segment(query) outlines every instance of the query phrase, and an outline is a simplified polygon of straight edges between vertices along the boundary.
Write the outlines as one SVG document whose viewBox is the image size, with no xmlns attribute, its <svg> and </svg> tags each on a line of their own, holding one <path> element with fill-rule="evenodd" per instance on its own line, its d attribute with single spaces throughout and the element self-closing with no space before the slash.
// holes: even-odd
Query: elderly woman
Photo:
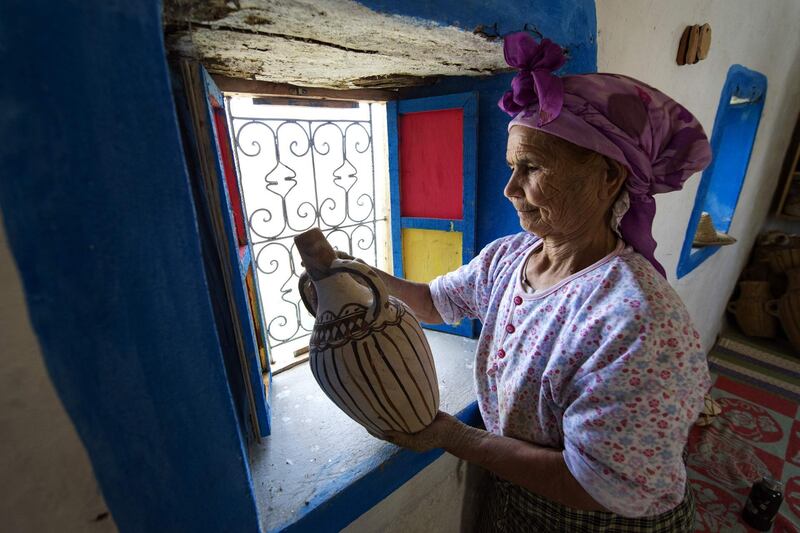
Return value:
<svg viewBox="0 0 800 533">
<path fill-rule="evenodd" d="M 382 275 L 391 292 L 408 303 L 422 321 L 455 323 L 464 318 L 479 318 L 483 325 L 476 356 L 475 377 L 479 405 L 486 431 L 470 427 L 442 412 L 428 428 L 412 436 L 393 432 L 381 437 L 417 451 L 439 448 L 492 472 L 493 487 L 486 499 L 486 531 L 690 531 L 695 512 L 682 455 L 689 429 L 699 413 L 709 382 L 706 360 L 687 311 L 656 260 L 651 227 L 655 211 L 652 194 L 678 190 L 685 180 L 710 162 L 710 148 L 701 126 L 687 110 L 659 91 L 630 78 L 605 73 L 558 77 L 553 74 L 565 61 L 561 48 L 546 39 L 539 43 L 525 33 L 509 36 L 504 44 L 507 62 L 521 69 L 499 106 L 511 115 L 506 156 L 511 172 L 504 193 L 517 213 L 523 231 L 491 242 L 468 264 L 425 285 Z"/>
</svg>

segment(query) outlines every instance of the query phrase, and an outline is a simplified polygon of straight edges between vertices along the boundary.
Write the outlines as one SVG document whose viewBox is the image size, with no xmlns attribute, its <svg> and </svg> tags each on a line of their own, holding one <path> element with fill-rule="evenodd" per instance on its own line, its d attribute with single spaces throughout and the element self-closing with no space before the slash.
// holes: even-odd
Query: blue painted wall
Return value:
<svg viewBox="0 0 800 533">
<path fill-rule="evenodd" d="M 31 318 L 50 376 L 87 449 L 109 508 L 122 531 L 257 531 L 258 522 L 243 442 L 239 433 L 204 276 L 198 233 L 169 84 L 162 40 L 160 3 L 81 0 L 55 2 L 5 0 L 0 5 L 0 166 L 0 203 L 10 245 L 23 279 Z"/>
<path fill-rule="evenodd" d="M 433 2 L 424 0 L 358 0 L 363 4 L 377 11 L 420 18 L 446 25 L 454 25 L 471 31 L 480 24 L 488 27 L 497 24 L 497 31 L 502 35 L 523 29 L 526 23 L 568 50 L 569 61 L 561 70 L 561 74 L 592 72 L 597 70 L 596 23 L 595 3 L 591 0 L 555 0 L 508 2 L 477 0 L 438 0 Z M 435 85 L 416 88 L 406 94 L 411 98 L 443 95 L 471 91 L 479 92 L 476 253 L 491 241 L 501 236 L 521 231 L 517 216 L 503 195 L 503 189 L 509 173 L 505 160 L 505 147 L 509 117 L 497 107 L 497 102 L 509 88 L 514 73 L 482 78 L 468 77 L 449 78 Z"/>
<path fill-rule="evenodd" d="M 0 6 L 0 108 L 0 204 L 11 248 L 21 273 L 31 316 L 51 378 L 87 449 L 106 500 L 122 531 L 256 531 L 259 525 L 244 448 L 225 371 L 202 262 L 199 237 L 166 68 L 161 31 L 161 7 L 159 1 L 131 2 L 68 0 L 62 2 L 5 0 Z M 500 34 L 521 29 L 526 22 L 568 48 L 572 59 L 563 72 L 592 71 L 596 64 L 594 3 L 590 0 L 504 3 L 472 0 L 430 2 L 415 0 L 404 2 L 364 1 L 379 11 L 404 14 L 468 28 L 496 23 Z M 412 97 L 479 91 L 478 248 L 500 235 L 518 231 L 517 219 L 501 194 L 507 175 L 504 158 L 507 118 L 495 105 L 513 77 L 509 74 L 483 79 L 457 78 L 413 91 Z"/>
<path fill-rule="evenodd" d="M 518 1 L 472 0 L 357 0 L 362 4 L 376 11 L 414 17 L 444 25 L 451 25 L 472 31 L 480 24 L 487 28 L 496 24 L 497 32 L 502 35 L 523 29 L 525 24 L 568 49 L 571 60 L 567 67 L 569 73 L 596 71 L 596 19 L 595 2 L 591 0 L 522 0 Z"/>
</svg>

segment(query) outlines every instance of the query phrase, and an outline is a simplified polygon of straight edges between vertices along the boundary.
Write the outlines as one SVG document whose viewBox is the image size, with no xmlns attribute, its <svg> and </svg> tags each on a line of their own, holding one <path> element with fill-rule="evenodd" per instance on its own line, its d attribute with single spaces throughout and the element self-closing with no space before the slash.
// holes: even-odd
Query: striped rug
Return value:
<svg viewBox="0 0 800 533">
<path fill-rule="evenodd" d="M 796 354 L 790 345 L 781 342 L 761 341 L 750 339 L 734 332 L 729 332 L 720 337 L 719 341 L 709 353 L 709 365 L 712 371 L 722 374 L 781 395 L 794 401 L 800 402 L 800 354 Z"/>
</svg>

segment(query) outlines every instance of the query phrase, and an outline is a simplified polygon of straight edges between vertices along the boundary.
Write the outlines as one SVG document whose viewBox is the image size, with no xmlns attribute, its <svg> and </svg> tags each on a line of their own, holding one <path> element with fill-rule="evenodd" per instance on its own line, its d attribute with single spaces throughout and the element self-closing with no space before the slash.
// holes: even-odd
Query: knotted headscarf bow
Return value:
<svg viewBox="0 0 800 533">
<path fill-rule="evenodd" d="M 666 277 L 665 270 L 655 258 L 656 241 L 652 238 L 652 225 L 655 214 L 654 194 L 679 190 L 690 176 L 706 167 L 711 159 L 711 149 L 705 132 L 695 117 L 678 103 L 663 93 L 635 79 L 615 74 L 586 74 L 558 77 L 553 73 L 566 62 L 562 49 L 547 39 L 538 42 L 529 34 L 522 32 L 508 35 L 503 43 L 507 63 L 521 70 L 512 82 L 512 89 L 506 92 L 497 105 L 514 118 L 508 126 L 521 125 L 551 134 L 620 162 L 629 170 L 624 189 L 629 207 L 621 219 L 618 230 L 625 241 L 652 263 L 659 272 Z"/>
<path fill-rule="evenodd" d="M 559 115 L 562 108 L 564 92 L 561 79 L 552 73 L 563 65 L 566 59 L 560 46 L 547 39 L 538 43 L 526 33 L 519 33 L 520 38 L 507 38 L 504 44 L 504 54 L 506 63 L 521 70 L 512 81 L 512 90 L 506 92 L 499 106 L 510 114 L 515 115 L 521 111 L 528 117 L 532 114 L 531 106 L 538 103 L 538 112 L 536 123 L 540 126 L 548 123 Z"/>
</svg>

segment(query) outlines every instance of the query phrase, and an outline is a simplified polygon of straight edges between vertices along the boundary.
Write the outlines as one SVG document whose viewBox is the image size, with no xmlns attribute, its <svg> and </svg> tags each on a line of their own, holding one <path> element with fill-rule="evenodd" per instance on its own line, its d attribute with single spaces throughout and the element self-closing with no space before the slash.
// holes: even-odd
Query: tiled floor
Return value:
<svg viewBox="0 0 800 533">
<path fill-rule="evenodd" d="M 800 532 L 800 411 L 796 402 L 785 397 L 741 381 L 720 375 L 716 379 L 711 395 L 722 405 L 723 413 L 708 427 L 695 426 L 690 434 L 688 463 L 689 475 L 697 504 L 696 532 L 738 532 L 753 531 L 740 520 L 740 513 L 753 482 L 766 475 L 782 480 L 784 487 L 785 499 L 772 532 Z"/>
</svg>

